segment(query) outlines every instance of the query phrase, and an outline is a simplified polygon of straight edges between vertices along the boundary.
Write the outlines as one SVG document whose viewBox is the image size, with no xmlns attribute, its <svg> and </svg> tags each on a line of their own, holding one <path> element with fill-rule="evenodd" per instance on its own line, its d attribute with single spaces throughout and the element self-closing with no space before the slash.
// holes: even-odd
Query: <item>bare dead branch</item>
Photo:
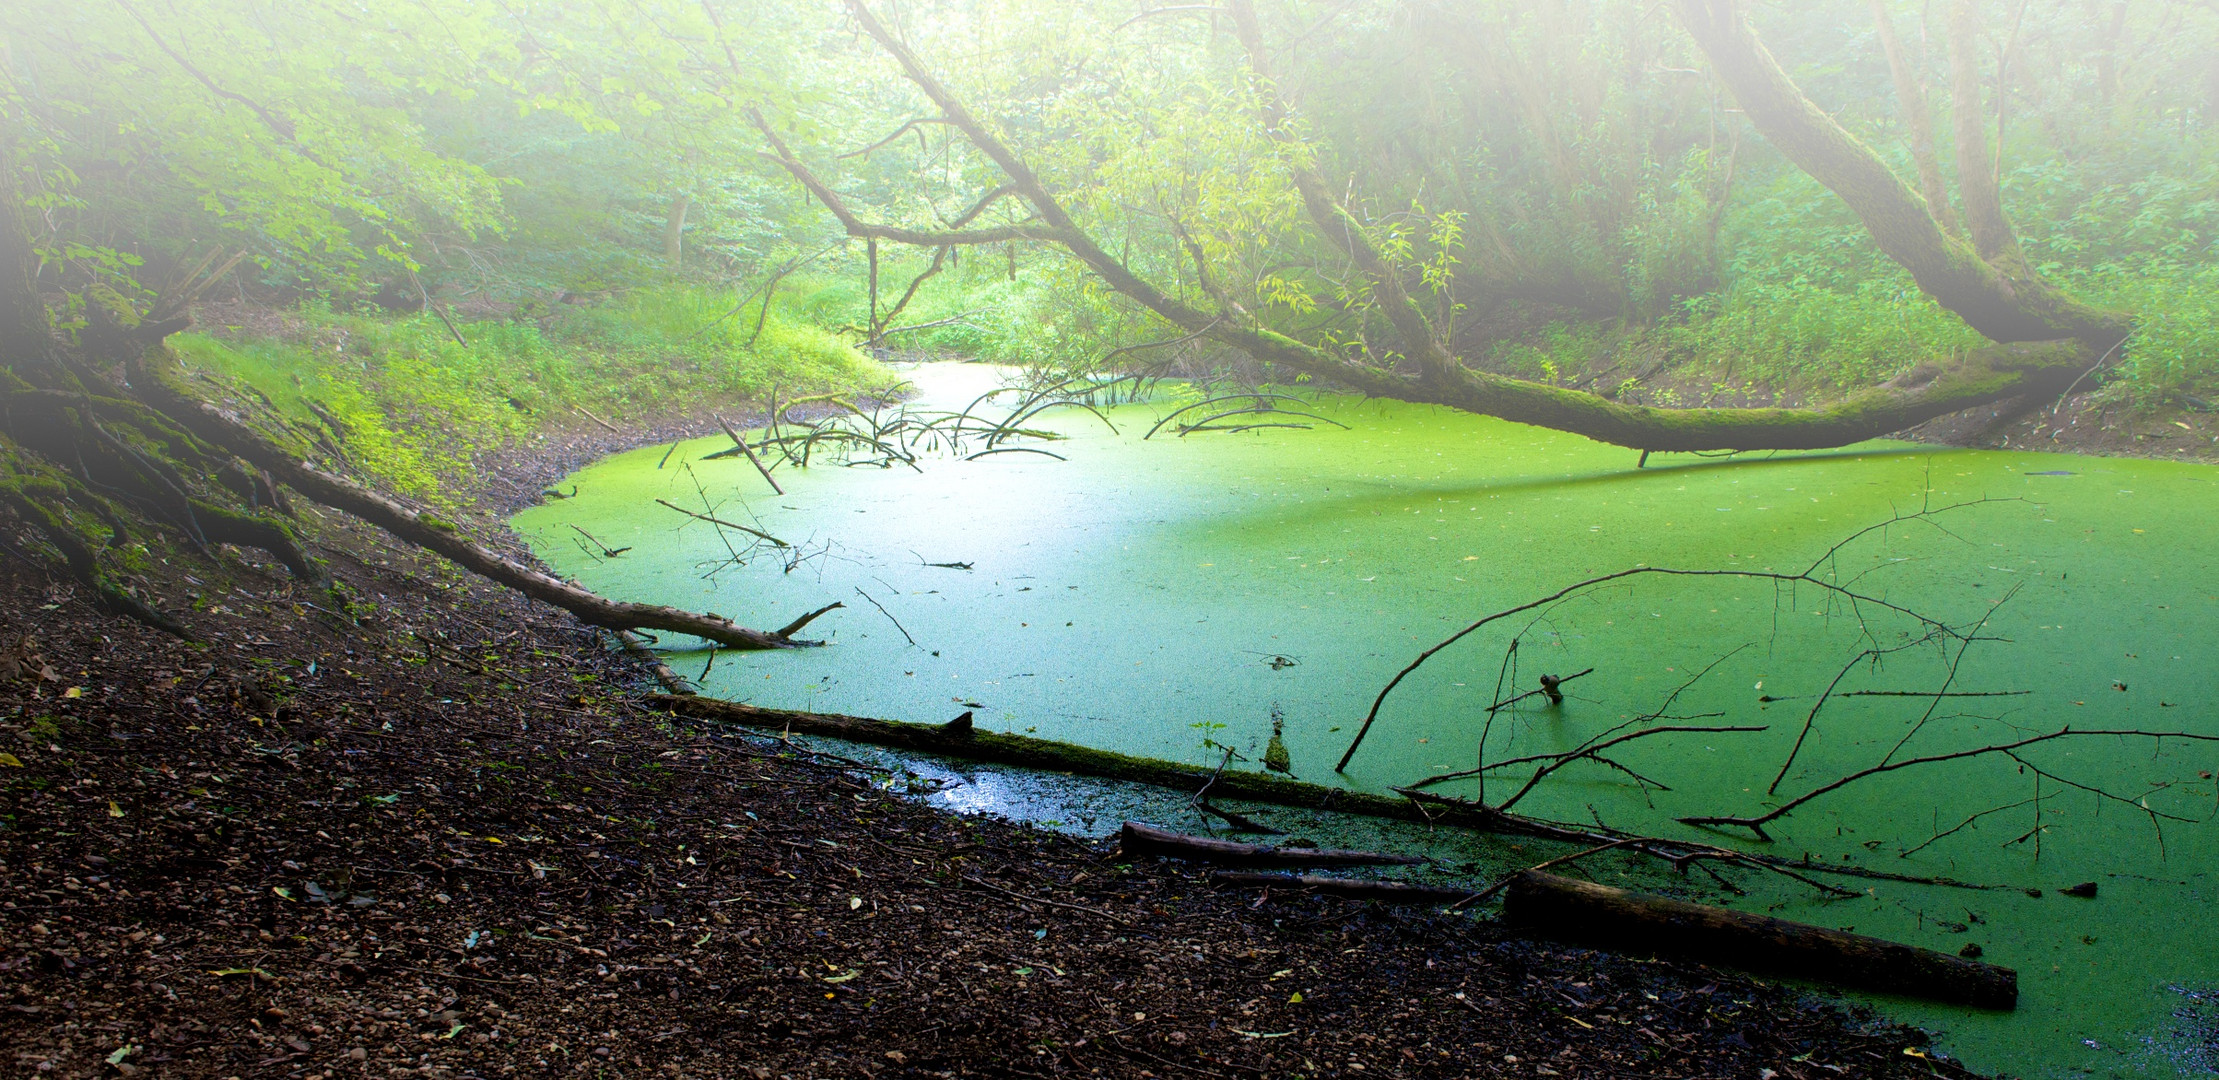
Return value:
<svg viewBox="0 0 2219 1080">
<path fill-rule="evenodd" d="M 1942 622 L 1907 607 L 1868 593 L 1860 592 L 1818 575 L 1818 571 L 1853 541 L 1891 524 L 1945 513 L 1998 500 L 1979 499 L 1936 508 L 1923 508 L 1915 514 L 1899 514 L 1885 523 L 1861 529 L 1830 547 L 1801 572 L 1730 570 L 1704 570 L 1658 567 L 1637 567 L 1601 575 L 1568 585 L 1553 594 L 1486 615 L 1418 654 L 1381 689 L 1335 769 L 1343 772 L 1375 722 L 1386 699 L 1408 676 L 1441 651 L 1490 624 L 1521 613 L 1543 609 L 1577 593 L 1613 582 L 1647 576 L 1683 578 L 1725 578 L 1766 581 L 1780 585 L 1806 584 L 1843 599 L 1909 617 L 1933 632 L 1956 638 L 1957 633 Z"/>
<path fill-rule="evenodd" d="M 903 135 L 926 125 L 945 125 L 950 122 L 944 118 L 934 117 L 921 117 L 907 120 L 888 135 L 860 149 L 836 156 L 841 160 L 866 156 L 890 144 Z"/>
<path fill-rule="evenodd" d="M 950 247 L 935 248 L 933 257 L 926 269 L 914 277 L 896 303 L 881 315 L 874 315 L 865 344 L 874 347 L 891 331 L 885 330 L 906 308 L 925 282 L 940 273 L 946 264 Z M 904 330 L 913 330 L 921 328 L 913 326 Z"/>
<path fill-rule="evenodd" d="M 831 611 L 846 606 L 841 602 L 835 601 L 803 615 L 774 633 L 782 638 L 789 638 L 818 617 Z"/>
<path fill-rule="evenodd" d="M 1815 727 L 1818 715 L 1835 695 L 1835 691 L 1859 666 L 1897 652 L 1924 647 L 1936 640 L 1935 631 L 1929 632 L 1912 641 L 1888 647 L 1869 647 L 1859 652 L 1842 665 L 1806 714 L 1798 735 L 1783 763 L 1767 790 L 1768 794 L 1775 792 Z"/>
<path fill-rule="evenodd" d="M 733 427 L 729 422 L 718 416 L 719 425 L 733 442 L 737 450 L 744 455 L 766 481 L 776 495 L 784 495 L 783 489 L 747 442 Z"/>
<path fill-rule="evenodd" d="M 881 604 L 858 587 L 854 590 L 886 617 L 904 637 L 911 647 L 920 647 L 915 640 L 889 611 Z"/>
<path fill-rule="evenodd" d="M 724 528 L 728 528 L 754 536 L 779 548 L 791 547 L 788 543 L 762 530 L 728 521 L 706 514 L 697 513 L 685 509 L 658 497 L 655 501 L 690 518 Z"/>
<path fill-rule="evenodd" d="M 1899 852 L 1898 858 L 1906 858 L 1947 837 L 1972 826 L 1983 817 L 2013 809 L 2035 802 L 2043 796 L 2038 796 L 2012 803 L 1983 810 L 1970 815 L 1957 825 L 1949 829 L 1936 832 L 1928 839 L 1911 848 Z"/>
<path fill-rule="evenodd" d="M 2004 743 L 1881 763 L 1844 776 L 1788 801 L 1763 814 L 1743 816 L 1693 816 L 1677 818 L 1681 823 L 1696 826 L 1731 826 L 1749 829 L 1760 839 L 1771 840 L 1763 826 L 1786 816 L 1805 804 L 1866 778 L 1911 767 L 1965 759 L 1993 754 L 2007 756 L 2030 769 L 2035 768 L 2013 751 L 2063 738 L 2107 736 L 2147 738 L 2159 740 L 2170 738 L 2203 742 L 2219 742 L 2219 735 L 2172 731 L 2161 732 L 2137 729 L 2102 729 L 2076 730 L 2068 726 L 2056 731 Z M 2112 799 L 2133 804 L 2133 800 L 2110 794 Z"/>
<path fill-rule="evenodd" d="M 882 330 L 879 335 L 881 339 L 897 334 L 906 333 L 963 323 L 971 316 L 978 314 L 981 309 L 974 309 L 957 315 L 941 319 L 899 327 L 892 327 Z"/>
</svg>

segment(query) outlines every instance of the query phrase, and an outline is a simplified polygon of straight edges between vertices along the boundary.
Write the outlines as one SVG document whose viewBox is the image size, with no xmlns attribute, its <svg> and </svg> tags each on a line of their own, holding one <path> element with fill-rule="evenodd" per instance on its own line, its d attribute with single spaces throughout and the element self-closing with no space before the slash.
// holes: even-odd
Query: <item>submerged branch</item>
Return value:
<svg viewBox="0 0 2219 1080">
<path fill-rule="evenodd" d="M 791 547 L 789 543 L 759 529 L 725 520 L 709 515 L 687 510 L 658 497 L 656 502 L 695 520 L 749 534 L 778 548 Z"/>
<path fill-rule="evenodd" d="M 2219 742 L 2219 735 L 2174 731 L 2166 732 L 2135 729 L 2102 729 L 2076 730 L 2068 726 L 2058 730 L 2009 742 L 1886 762 L 1844 776 L 1786 802 L 1763 814 L 1741 816 L 1721 815 L 1680 817 L 1680 823 L 1697 826 L 1728 826 L 1746 828 L 1763 841 L 1772 839 L 1763 827 L 1790 814 L 1807 803 L 1869 777 L 1908 768 L 1994 754 L 2007 756 L 2025 766 L 2025 760 L 2013 751 L 2062 738 L 2105 736 L 2148 738 L 2161 741 L 2168 738 L 2205 742 Z M 2109 795 L 2114 800 L 2129 803 L 2152 815 L 2178 821 L 2195 820 L 2165 815 L 2124 797 Z M 2106 793 L 2076 784 L 2101 795 Z"/>
</svg>

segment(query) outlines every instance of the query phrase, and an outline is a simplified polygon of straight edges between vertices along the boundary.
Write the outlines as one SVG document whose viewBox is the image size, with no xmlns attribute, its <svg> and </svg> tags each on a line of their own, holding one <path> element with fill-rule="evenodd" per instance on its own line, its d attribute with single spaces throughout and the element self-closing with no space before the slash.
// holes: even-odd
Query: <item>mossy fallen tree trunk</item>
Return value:
<svg viewBox="0 0 2219 1080">
<path fill-rule="evenodd" d="M 324 505 L 354 515 L 411 544 L 424 548 L 492 581 L 569 612 L 588 624 L 619 630 L 646 629 L 688 634 L 736 650 L 782 649 L 814 645 L 791 637 L 828 606 L 774 632 L 749 629 L 722 617 L 663 606 L 614 601 L 503 556 L 469 539 L 452 523 L 411 508 L 367 486 L 309 464 L 304 446 L 289 447 L 196 392 L 167 348 L 157 344 L 143 351 L 130 367 L 135 390 L 157 410 L 198 437 L 270 473 L 279 482 Z"/>
<path fill-rule="evenodd" d="M 2101 352 L 2075 340 L 1992 345 L 1970 350 L 1952 361 L 1922 366 L 1886 384 L 1862 390 L 1830 404 L 1797 408 L 1662 408 L 1627 404 L 1587 393 L 1466 369 L 1454 369 L 1429 390 L 1432 401 L 1457 409 L 1579 434 L 1601 442 L 1654 452 L 1830 449 L 1886 435 L 1956 412 L 2017 398 L 2060 395 L 2098 360 Z"/>
<path fill-rule="evenodd" d="M 1708 962 L 1890 994 L 2000 1010 L 2016 1008 L 2018 982 L 2014 970 L 1873 937 L 1717 907 L 1653 896 L 1529 870 L 1512 881 L 1505 901 L 1504 920 L 1520 930 L 1617 948 L 1676 954 Z"/>
<path fill-rule="evenodd" d="M 1927 363 L 1888 383 L 1815 408 L 1659 408 L 1622 403 L 1594 393 L 1479 370 L 1450 350 L 1454 327 L 1438 324 L 1411 293 L 1419 274 L 1383 250 L 1317 167 L 1318 151 L 1288 122 L 1295 114 L 1266 62 L 1271 53 L 1248 0 L 1224 6 L 1251 64 L 1260 117 L 1317 232 L 1353 265 L 1373 293 L 1368 303 L 1391 327 L 1394 351 L 1419 369 L 1374 362 L 1331 341 L 1310 341 L 1288 334 L 1221 292 L 1208 301 L 1156 284 L 1097 241 L 989 121 L 975 114 L 863 0 L 846 0 L 859 27 L 882 46 L 953 127 L 1000 169 L 1008 192 L 1026 203 L 1038 218 L 1015 226 L 909 229 L 868 222 L 807 165 L 761 114 L 749 114 L 774 159 L 835 215 L 849 236 L 939 249 L 1027 240 L 1060 245 L 1109 287 L 1190 335 L 1209 338 L 1266 362 L 1364 394 L 1446 407 L 1559 430 L 1648 453 L 1827 449 L 1887 435 L 1951 413 L 2008 400 L 2058 395 L 2107 357 L 2132 326 L 2129 316 L 2077 301 L 2040 278 L 2013 249 L 1990 260 L 1939 230 L 1917 195 L 1890 174 L 1886 165 L 1803 96 L 1742 23 L 1732 0 L 1679 0 L 1687 23 L 1758 125 L 1795 162 L 1845 197 L 1884 251 L 1906 267 L 1926 292 L 1997 344 Z"/>
</svg>

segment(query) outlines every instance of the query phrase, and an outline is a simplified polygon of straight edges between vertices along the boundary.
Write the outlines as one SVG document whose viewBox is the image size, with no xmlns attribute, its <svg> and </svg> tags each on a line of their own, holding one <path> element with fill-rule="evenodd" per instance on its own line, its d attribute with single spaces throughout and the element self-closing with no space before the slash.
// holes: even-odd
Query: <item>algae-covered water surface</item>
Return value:
<svg viewBox="0 0 2219 1080">
<path fill-rule="evenodd" d="M 779 469 L 780 497 L 744 459 L 698 460 L 727 439 L 634 450 L 577 473 L 577 496 L 523 512 L 514 522 L 545 560 L 602 593 L 723 613 L 768 628 L 837 599 L 847 605 L 810 627 L 830 648 L 716 656 L 667 641 L 675 665 L 716 695 L 770 705 L 937 722 L 969 709 L 984 726 L 1212 765 L 1231 746 L 1255 769 L 1276 724 L 1297 777 L 1376 790 L 1474 766 L 1483 730 L 1490 762 L 1559 752 L 1613 729 L 1673 728 L 1554 772 L 1517 801 L 1521 811 L 1988 888 L 1836 877 L 1854 896 L 1827 896 L 1781 878 L 1734 872 L 1742 896 L 1633 862 L 1596 863 L 1596 876 L 1946 950 L 1969 946 L 2022 974 L 2019 1010 L 1990 1014 L 1884 999 L 1884 1012 L 1943 1032 L 1943 1045 L 1978 1067 L 2032 1076 L 2171 1075 L 2213 1068 L 2219 957 L 2219 743 L 2131 734 L 2062 737 L 2017 749 L 1918 763 L 2065 729 L 2218 735 L 2219 471 L 2206 466 L 1874 443 L 1831 453 L 1653 461 L 1573 436 L 1401 403 L 1324 398 L 1314 410 L 1347 425 L 1139 438 L 1166 405 L 1111 409 L 1117 432 L 1079 410 L 1058 415 L 1057 458 L 1017 452 L 904 467 Z M 1419 654 L 1475 620 L 1601 575 L 1642 566 L 1727 573 L 1623 577 L 1488 625 L 1437 654 L 1395 689 L 1344 775 L 1332 768 L 1383 685 Z M 922 407 L 966 401 L 997 376 L 991 369 L 936 364 L 918 372 Z M 1685 826 L 1682 816 L 1757 816 L 1859 771 L 1906 762 L 1801 803 L 1763 830 Z M 761 528 L 795 546 L 731 562 L 737 534 L 685 517 L 656 499 Z M 1537 696 L 1489 714 L 1493 702 L 1587 668 L 1556 706 Z M 1532 766 L 1489 774 L 1484 795 L 1497 802 L 1523 787 Z M 1435 790 L 1480 796 L 1474 779 Z M 2094 881 L 2093 899 L 2061 890 Z"/>
</svg>

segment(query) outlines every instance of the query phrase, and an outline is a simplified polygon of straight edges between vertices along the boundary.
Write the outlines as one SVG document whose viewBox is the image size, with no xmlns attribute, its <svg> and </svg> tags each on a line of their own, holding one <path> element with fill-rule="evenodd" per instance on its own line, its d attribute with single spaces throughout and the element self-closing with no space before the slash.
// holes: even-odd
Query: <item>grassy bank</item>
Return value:
<svg viewBox="0 0 2219 1080">
<path fill-rule="evenodd" d="M 757 332 L 755 306 L 726 318 L 732 300 L 697 289 L 638 291 L 593 303 L 526 306 L 454 321 L 461 340 L 435 314 L 353 315 L 316 307 L 283 313 L 211 308 L 195 332 L 176 336 L 171 343 L 188 364 L 253 386 L 289 415 L 327 431 L 357 469 L 405 494 L 436 499 L 485 454 L 554 427 L 588 422 L 586 413 L 620 424 L 629 418 L 672 414 L 835 390 L 853 391 L 891 386 L 895 376 L 837 336 L 802 301 L 775 304 Z"/>
</svg>

